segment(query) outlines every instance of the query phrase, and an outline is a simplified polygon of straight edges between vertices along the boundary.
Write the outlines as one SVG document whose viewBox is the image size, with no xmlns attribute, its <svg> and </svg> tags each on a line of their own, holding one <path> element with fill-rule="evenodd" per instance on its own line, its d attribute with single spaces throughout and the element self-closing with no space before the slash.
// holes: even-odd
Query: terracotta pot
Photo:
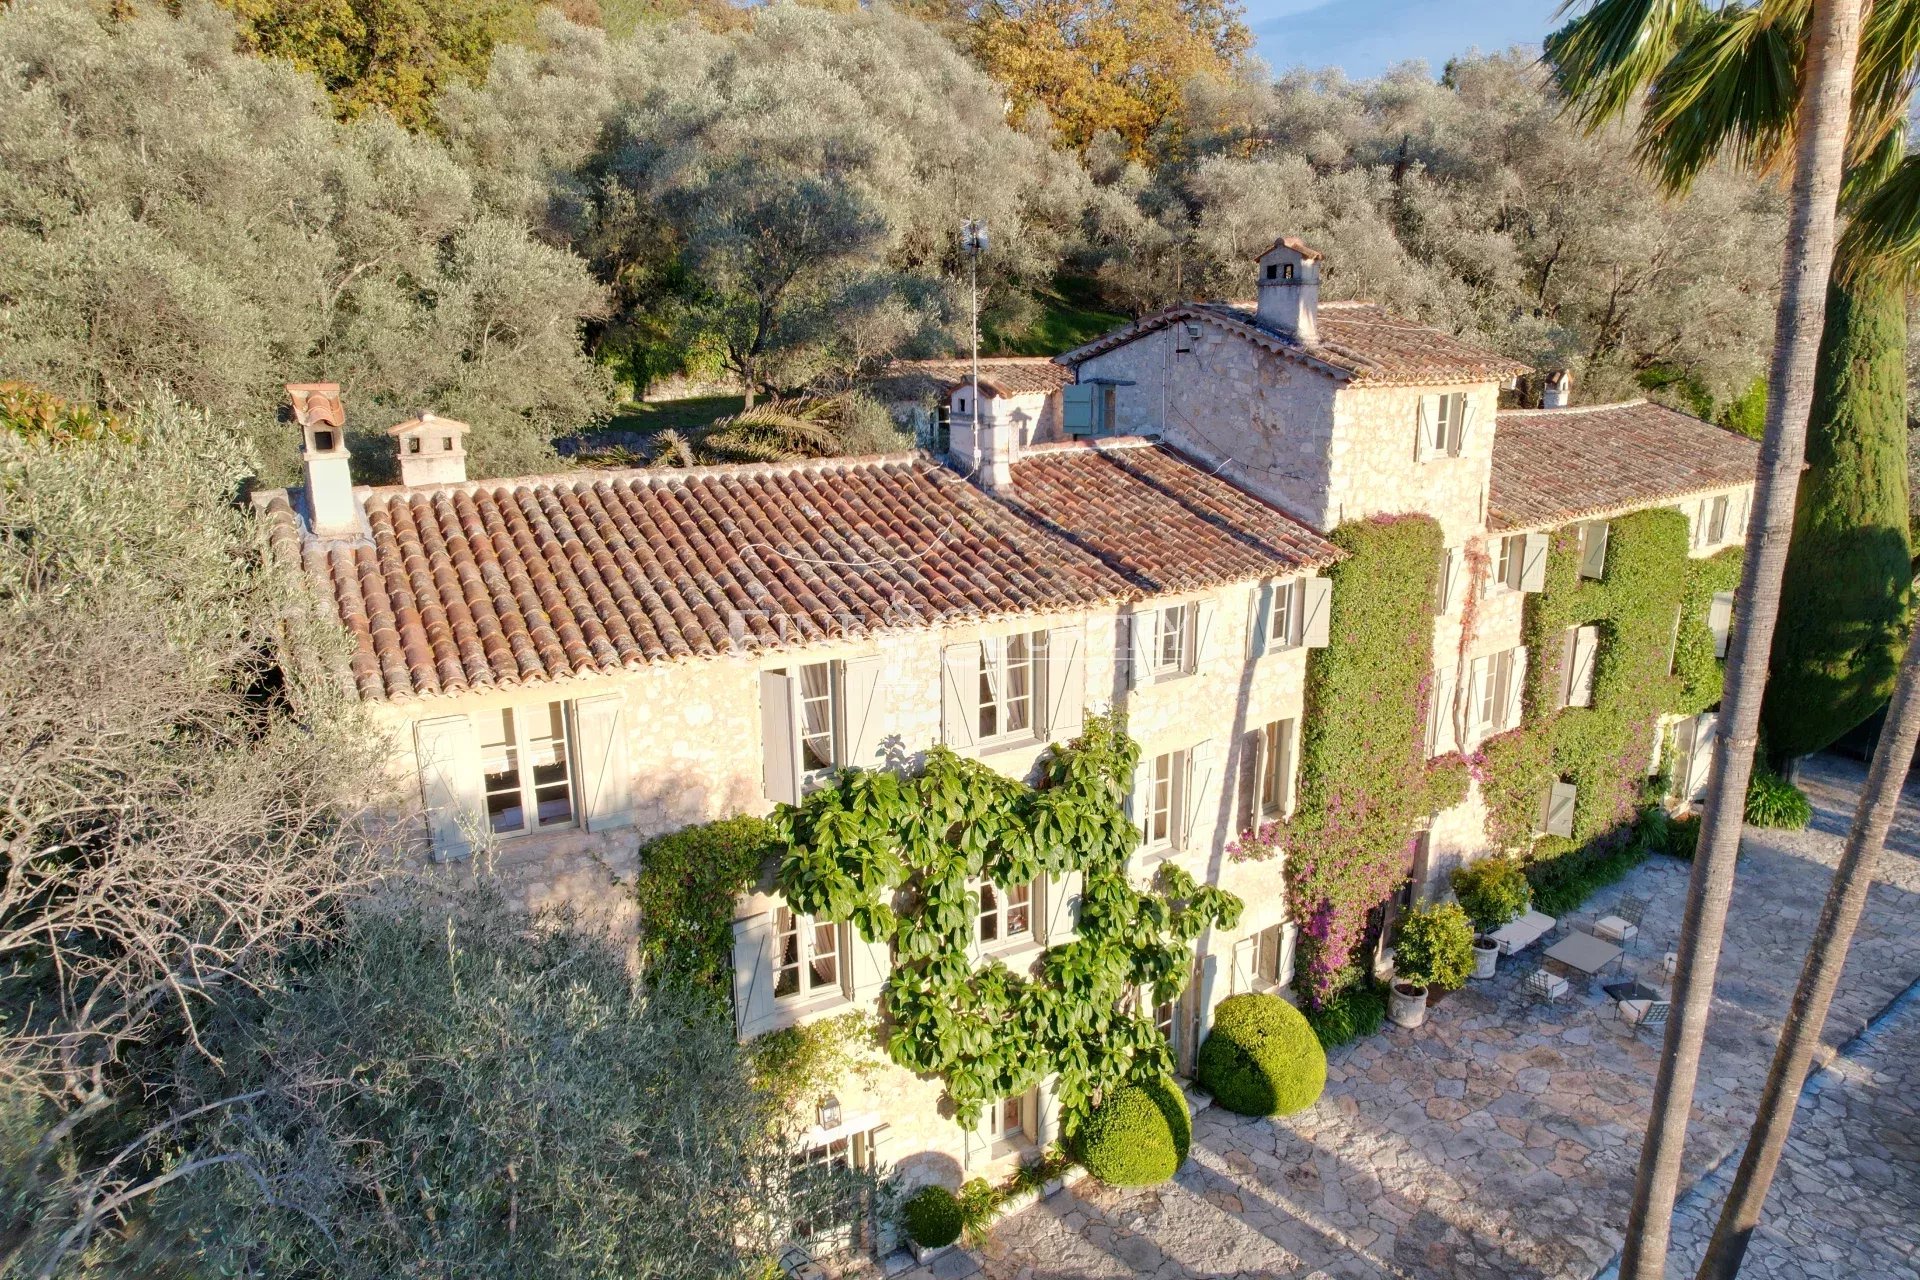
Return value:
<svg viewBox="0 0 1920 1280">
<path fill-rule="evenodd" d="M 1395 1024 L 1408 1029 L 1420 1027 L 1426 1019 L 1428 997 L 1427 987 L 1404 982 L 1396 981 L 1391 985 L 1389 1015 Z"/>
<path fill-rule="evenodd" d="M 1477 979 L 1487 979 L 1495 976 L 1499 954 L 1498 944 L 1489 937 L 1476 937 L 1473 944 L 1475 965 L 1473 976 Z"/>
</svg>

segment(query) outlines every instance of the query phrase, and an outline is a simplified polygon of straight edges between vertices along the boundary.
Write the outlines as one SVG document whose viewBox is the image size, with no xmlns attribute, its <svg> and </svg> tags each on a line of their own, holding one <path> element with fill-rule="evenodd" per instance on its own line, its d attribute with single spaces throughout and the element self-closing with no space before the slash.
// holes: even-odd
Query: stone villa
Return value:
<svg viewBox="0 0 1920 1280">
<path fill-rule="evenodd" d="M 831 769 L 888 766 L 941 742 L 1021 778 L 1091 710 L 1122 704 L 1144 754 L 1131 803 L 1145 839 L 1134 870 L 1144 881 L 1168 858 L 1246 900 L 1236 931 L 1202 940 L 1187 994 L 1153 1012 L 1185 1065 L 1225 995 L 1287 988 L 1293 964 L 1281 862 L 1230 862 L 1227 841 L 1292 805 L 1308 653 L 1329 643 L 1329 530 L 1376 513 L 1430 514 L 1446 534 L 1429 753 L 1466 750 L 1518 723 L 1523 676 L 1522 602 L 1542 584 L 1548 531 L 1582 524 L 1583 574 L 1605 574 L 1608 520 L 1660 505 L 1686 513 L 1696 556 L 1742 541 L 1758 450 L 1754 443 L 1648 402 L 1570 407 L 1565 378 L 1549 379 L 1546 409 L 1499 408 L 1524 366 L 1364 303 L 1319 301 L 1320 254 L 1286 237 L 1257 259 L 1257 302 L 1170 306 L 1050 362 L 983 361 L 978 404 L 963 361 L 919 370 L 948 397 L 948 453 L 466 481 L 461 425 L 427 415 L 393 428 L 404 483 L 371 489 L 351 485 L 337 386 L 289 387 L 305 446 L 306 487 L 258 499 L 283 551 L 298 558 L 353 637 L 350 679 L 395 743 L 394 769 L 421 796 L 421 858 L 460 864 L 481 850 L 521 899 L 619 903 L 642 839 L 688 824 L 793 801 Z M 1046 1087 L 1002 1103 L 975 1129 L 942 1112 L 940 1083 L 890 1068 L 841 1100 L 840 1122 L 805 1139 L 815 1159 L 877 1161 L 948 1181 L 1052 1140 L 1056 1118 Z M 842 926 L 816 925 L 758 891 L 737 908 L 735 995 L 741 1036 L 875 1004 L 889 957 Z M 1020 968 L 1074 929 L 1072 878 L 981 894 L 977 949 Z M 1430 822 L 1407 872 L 1417 893 L 1487 847 L 1478 789 Z M 1712 718 L 1682 730 L 1681 801 L 1705 780 Z M 1582 705 L 1600 638 L 1573 635 L 1566 702 Z M 1545 829 L 1564 819 L 1558 795 L 1542 797 Z M 1723 640 L 1731 611 L 1718 601 L 1713 624 Z"/>
</svg>

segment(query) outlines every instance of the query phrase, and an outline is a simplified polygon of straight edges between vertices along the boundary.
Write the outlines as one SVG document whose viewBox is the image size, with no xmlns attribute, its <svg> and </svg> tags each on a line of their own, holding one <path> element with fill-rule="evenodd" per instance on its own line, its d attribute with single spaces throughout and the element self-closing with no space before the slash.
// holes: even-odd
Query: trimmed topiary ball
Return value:
<svg viewBox="0 0 1920 1280">
<path fill-rule="evenodd" d="M 1092 1175 L 1108 1185 L 1125 1187 L 1155 1185 L 1172 1177 L 1186 1157 L 1191 1141 L 1191 1119 L 1185 1096 L 1172 1080 L 1163 1076 L 1145 1085 L 1126 1085 L 1114 1091 L 1089 1117 L 1076 1135 L 1077 1157 Z"/>
<path fill-rule="evenodd" d="M 1281 1116 L 1295 1113 L 1313 1104 L 1324 1090 L 1327 1067 L 1325 1052 L 1303 1014 L 1282 998 L 1266 994 L 1244 994 L 1228 998 L 1216 1008 L 1212 1031 L 1200 1049 L 1197 1066 L 1198 1081 L 1224 1107 L 1239 1114 Z"/>
<path fill-rule="evenodd" d="M 902 1218 L 906 1233 L 914 1242 L 924 1248 L 939 1248 L 953 1243 L 960 1235 L 963 1225 L 962 1209 L 956 1196 L 947 1188 L 937 1185 L 929 1185 L 916 1192 L 903 1205 Z"/>
</svg>

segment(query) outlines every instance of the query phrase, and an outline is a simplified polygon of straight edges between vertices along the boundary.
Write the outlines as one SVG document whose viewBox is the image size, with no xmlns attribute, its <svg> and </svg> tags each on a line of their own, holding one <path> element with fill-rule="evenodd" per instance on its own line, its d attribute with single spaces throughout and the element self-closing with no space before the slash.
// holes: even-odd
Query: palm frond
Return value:
<svg viewBox="0 0 1920 1280">
<path fill-rule="evenodd" d="M 1894 152 L 1895 161 L 1903 151 L 1908 111 L 1920 71 L 1920 0 L 1877 0 L 1867 11 L 1862 29 L 1850 122 L 1850 163 L 1858 167 L 1878 154 L 1884 157 L 1889 137 L 1899 136 L 1902 150 Z M 1894 167 L 1889 162 L 1870 184 L 1874 185 Z"/>
<path fill-rule="evenodd" d="M 1906 156 L 1887 179 L 1860 198 L 1838 249 L 1843 275 L 1850 280 L 1872 277 L 1913 281 L 1920 279 L 1920 155 Z"/>
<path fill-rule="evenodd" d="M 1623 116 L 1640 98 L 1671 57 L 1685 35 L 1709 15 L 1700 0 L 1600 0 L 1547 37 L 1543 56 L 1574 117 L 1590 130 Z M 1573 9 L 1575 0 L 1566 0 L 1558 12 L 1563 15 Z"/>
<path fill-rule="evenodd" d="M 688 440 L 678 431 L 667 429 L 655 435 L 652 442 L 653 456 L 650 466 L 662 468 L 691 466 L 696 464 L 696 457 Z"/>
<path fill-rule="evenodd" d="M 1673 192 L 1685 192 L 1699 172 L 1723 155 L 1752 170 L 1767 170 L 1791 141 L 1797 103 L 1807 10 L 1802 5 L 1750 6 L 1730 4 L 1695 25 L 1652 81 L 1648 108 L 1639 126 L 1641 157 L 1663 185 Z"/>
</svg>

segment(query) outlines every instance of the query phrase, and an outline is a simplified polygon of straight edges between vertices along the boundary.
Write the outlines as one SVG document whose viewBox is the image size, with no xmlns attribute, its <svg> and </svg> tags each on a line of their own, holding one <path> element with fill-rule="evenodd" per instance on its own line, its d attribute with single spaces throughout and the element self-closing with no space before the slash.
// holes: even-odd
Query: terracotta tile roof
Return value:
<svg viewBox="0 0 1920 1280">
<path fill-rule="evenodd" d="M 1266 348 L 1300 360 L 1352 385 L 1429 385 L 1487 381 L 1504 382 L 1530 371 L 1523 363 L 1454 338 L 1437 329 L 1395 316 L 1375 304 L 1363 302 L 1320 302 L 1318 309 L 1319 341 L 1310 345 L 1257 321 L 1253 302 L 1181 304 L 1155 313 L 1056 359 L 1072 365 L 1180 320 L 1209 320 Z"/>
<path fill-rule="evenodd" d="M 1074 381 L 1072 371 L 1049 357 L 1005 357 L 980 360 L 979 371 L 982 384 L 991 383 L 997 394 L 1010 395 L 1050 393 Z M 943 389 L 950 389 L 970 380 L 972 375 L 971 362 L 965 359 L 894 361 L 880 371 L 879 380 L 884 383 L 906 383 L 921 378 Z"/>
<path fill-rule="evenodd" d="M 1142 594 L 1183 591 L 1330 564 L 1342 554 L 1325 538 L 1170 448 L 1136 438 L 1041 445 L 1023 452 L 1013 468 L 1014 487 L 1009 502 L 1027 512 L 1039 525 L 1096 554 Z"/>
<path fill-rule="evenodd" d="M 1759 457 L 1758 443 L 1684 414 L 1643 400 L 1619 404 L 1540 410 L 1502 410 L 1496 416 L 1488 523 L 1494 529 L 1541 528 L 1663 504 L 1693 494 L 1753 482 Z"/>
<path fill-rule="evenodd" d="M 1103 450 L 1020 463 L 1017 482 L 1074 490 L 1045 521 L 914 455 L 665 471 L 594 472 L 459 484 L 357 490 L 372 537 L 321 541 L 304 532 L 284 490 L 259 497 L 275 545 L 301 562 L 352 634 L 351 676 L 363 700 L 404 699 L 559 680 L 676 659 L 719 655 L 926 625 L 943 620 L 1074 610 L 1202 582 L 1268 574 L 1334 558 L 1330 544 L 1166 450 L 1140 445 L 1107 462 Z"/>
</svg>

